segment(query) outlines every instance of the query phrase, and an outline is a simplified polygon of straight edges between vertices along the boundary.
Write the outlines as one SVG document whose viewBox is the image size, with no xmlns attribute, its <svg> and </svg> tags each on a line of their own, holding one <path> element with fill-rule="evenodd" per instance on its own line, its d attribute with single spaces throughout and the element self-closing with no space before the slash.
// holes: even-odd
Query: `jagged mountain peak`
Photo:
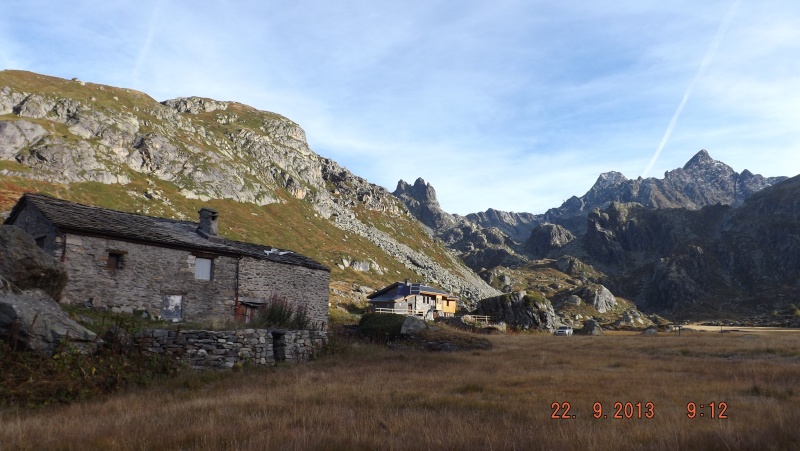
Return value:
<svg viewBox="0 0 800 451">
<path fill-rule="evenodd" d="M 651 177 L 628 180 L 622 174 L 613 171 L 601 174 L 597 181 L 587 193 L 579 199 L 571 199 L 558 208 L 550 209 L 546 215 L 548 221 L 565 224 L 566 219 L 584 215 L 593 208 L 605 206 L 612 202 L 637 202 L 649 208 L 681 207 L 691 209 L 698 209 L 708 205 L 720 204 L 738 206 L 753 193 L 784 179 L 784 177 L 768 178 L 752 174 L 749 170 L 739 174 L 726 164 L 713 159 L 706 149 L 700 149 L 683 167 L 665 172 L 663 179 Z M 585 225 L 583 221 L 569 223 L 574 232 L 581 232 Z"/>
<path fill-rule="evenodd" d="M 435 188 L 430 183 L 426 183 L 422 177 L 418 177 L 413 186 L 401 179 L 398 183 L 396 189 L 392 194 L 405 203 L 411 213 L 424 224 L 435 230 L 454 225 L 456 221 L 454 217 L 442 209 L 437 199 Z"/>
<path fill-rule="evenodd" d="M 393 194 L 398 197 L 408 196 L 421 203 L 431 204 L 433 206 L 439 207 L 438 201 L 434 187 L 429 183 L 426 182 L 423 178 L 418 177 L 412 186 L 402 179 L 398 182 L 396 190 Z"/>
<path fill-rule="evenodd" d="M 684 170 L 688 170 L 696 167 L 700 167 L 720 163 L 711 157 L 707 150 L 701 149 L 698 153 L 693 156 L 683 167 Z"/>
<path fill-rule="evenodd" d="M 622 173 L 615 171 L 608 171 L 610 172 L 601 173 L 594 185 L 593 188 L 604 188 L 609 187 L 616 186 L 628 181 L 628 180 Z"/>
</svg>

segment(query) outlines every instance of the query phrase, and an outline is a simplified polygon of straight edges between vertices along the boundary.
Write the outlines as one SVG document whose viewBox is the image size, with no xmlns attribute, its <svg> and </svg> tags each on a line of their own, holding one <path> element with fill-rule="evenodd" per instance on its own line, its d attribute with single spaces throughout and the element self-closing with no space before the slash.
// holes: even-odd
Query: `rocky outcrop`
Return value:
<svg viewBox="0 0 800 451">
<path fill-rule="evenodd" d="M 399 198 L 408 208 L 411 213 L 424 224 L 435 231 L 440 231 L 456 225 L 456 221 L 453 216 L 441 209 L 437 199 L 435 189 L 430 184 L 425 182 L 422 178 L 418 178 L 412 186 L 402 180 L 399 181 L 393 195 Z"/>
<path fill-rule="evenodd" d="M 178 98 L 165 101 L 163 104 L 179 113 L 197 114 L 203 112 L 211 112 L 219 110 L 227 110 L 229 103 L 227 102 L 221 102 L 210 99 L 195 97 L 190 97 L 188 98 Z"/>
<path fill-rule="evenodd" d="M 667 307 L 671 309 L 691 308 L 703 296 L 709 294 L 708 289 L 706 266 L 704 252 L 700 247 L 692 245 L 687 248 L 686 252 L 669 257 L 663 257 L 654 264 L 651 280 L 647 287 L 647 304 L 652 307 Z"/>
<path fill-rule="evenodd" d="M 422 319 L 411 315 L 407 316 L 401 328 L 400 335 L 414 335 L 428 329 L 427 323 Z"/>
<path fill-rule="evenodd" d="M 0 282 L 4 281 L 13 291 L 42 290 L 52 298 L 57 299 L 67 282 L 67 274 L 63 266 L 52 257 L 44 253 L 36 244 L 32 238 L 19 227 L 7 225 L 0 225 Z"/>
<path fill-rule="evenodd" d="M 15 121 L 0 121 L 0 159 L 10 160 L 14 158 L 19 151 L 36 143 L 50 133 L 40 125 L 30 122 L 21 120 Z"/>
<path fill-rule="evenodd" d="M 4 339 L 17 348 L 51 356 L 65 343 L 85 351 L 93 351 L 102 341 L 96 335 L 73 320 L 61 309 L 59 305 L 43 292 L 37 290 L 16 294 L 9 291 L 0 290 L 0 339 Z"/>
<path fill-rule="evenodd" d="M 603 330 L 600 325 L 595 319 L 590 319 L 583 323 L 583 327 L 580 332 L 581 333 L 587 335 L 598 336 L 603 335 Z"/>
<path fill-rule="evenodd" d="M 599 282 L 603 277 L 604 275 L 595 270 L 592 266 L 585 263 L 573 256 L 569 255 L 561 255 L 556 262 L 556 267 L 562 272 L 571 276 L 581 279 L 595 282 Z"/>
<path fill-rule="evenodd" d="M 497 210 L 491 208 L 483 212 L 467 214 L 466 219 L 484 228 L 496 228 L 500 230 L 512 240 L 516 242 L 523 243 L 530 235 L 532 230 L 542 222 L 542 215 L 536 215 L 529 213 L 522 213 L 508 212 Z"/>
<path fill-rule="evenodd" d="M 612 310 L 617 304 L 616 298 L 614 296 L 607 288 L 599 284 L 592 284 L 578 290 L 575 294 L 587 304 L 592 306 L 600 313 L 605 313 Z"/>
<path fill-rule="evenodd" d="M 492 316 L 496 322 L 505 322 L 508 326 L 515 327 L 525 330 L 536 330 L 554 332 L 557 326 L 557 318 L 552 305 L 550 301 L 539 296 L 530 296 L 523 291 L 485 299 L 479 302 L 476 309 L 476 314 Z"/>
<path fill-rule="evenodd" d="M 560 249 L 575 239 L 575 236 L 568 230 L 560 225 L 547 223 L 549 224 L 543 224 L 533 230 L 525 243 L 525 249 L 535 257 L 539 258 L 547 256 L 552 251 Z"/>
<path fill-rule="evenodd" d="M 41 250 L 30 236 L 16 226 L 0 225 L 0 337 L 18 348 L 52 356 L 63 342 L 85 350 L 93 350 L 98 343 L 102 343 L 95 334 L 71 319 L 53 299 L 59 297 L 67 281 L 67 273 L 61 264 Z"/>
</svg>

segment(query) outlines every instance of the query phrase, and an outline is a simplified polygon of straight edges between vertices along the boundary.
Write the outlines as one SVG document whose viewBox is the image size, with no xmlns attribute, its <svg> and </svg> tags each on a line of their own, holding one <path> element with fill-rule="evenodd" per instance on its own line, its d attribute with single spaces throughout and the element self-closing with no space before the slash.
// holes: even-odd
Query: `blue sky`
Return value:
<svg viewBox="0 0 800 451">
<path fill-rule="evenodd" d="M 800 174 L 800 6 L 796 0 L 617 1 L 337 1 L 62 1 L 6 0 L 0 20 L 0 69 L 19 69 L 140 90 L 159 100 L 191 95 L 236 101 L 285 115 L 303 126 L 312 149 L 391 191 L 400 178 L 410 182 L 421 176 L 435 187 L 444 210 L 462 215 L 491 208 L 539 213 L 589 189 L 601 172 L 616 170 L 631 178 L 646 176 L 663 177 L 664 171 L 680 167 L 702 148 L 740 172 L 745 169 L 768 176 Z"/>
</svg>

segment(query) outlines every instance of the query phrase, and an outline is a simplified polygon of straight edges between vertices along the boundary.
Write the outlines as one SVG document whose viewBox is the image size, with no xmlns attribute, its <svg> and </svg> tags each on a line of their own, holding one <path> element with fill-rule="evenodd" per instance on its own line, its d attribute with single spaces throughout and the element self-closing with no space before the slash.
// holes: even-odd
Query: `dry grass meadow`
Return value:
<svg viewBox="0 0 800 451">
<path fill-rule="evenodd" d="M 800 449 L 800 333 L 766 335 L 698 332 L 652 337 L 622 335 L 558 337 L 537 335 L 492 336 L 494 350 L 457 353 L 435 353 L 411 350 L 393 351 L 376 345 L 356 344 L 341 352 L 307 364 L 223 375 L 189 376 L 156 388 L 138 389 L 97 400 L 35 410 L 0 412 L 0 449 L 304 449 L 478 449 L 493 450 L 516 449 Z M 688 418 L 686 406 L 690 403 L 727 402 L 726 419 L 709 418 L 710 410 L 704 408 L 705 417 Z M 614 419 L 614 403 L 653 403 L 653 418 L 633 416 Z M 570 403 L 569 419 L 553 419 L 553 402 Z M 594 419 L 593 403 L 600 402 L 609 418 Z"/>
</svg>

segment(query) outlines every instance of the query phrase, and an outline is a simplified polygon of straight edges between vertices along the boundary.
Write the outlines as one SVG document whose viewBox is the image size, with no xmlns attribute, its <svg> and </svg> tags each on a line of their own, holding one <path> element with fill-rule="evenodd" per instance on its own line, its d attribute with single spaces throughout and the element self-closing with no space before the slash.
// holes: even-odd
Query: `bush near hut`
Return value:
<svg viewBox="0 0 800 451">
<path fill-rule="evenodd" d="M 388 339 L 399 336 L 406 317 L 402 315 L 387 313 L 365 313 L 359 322 L 359 329 L 364 335 L 373 339 Z"/>
</svg>

